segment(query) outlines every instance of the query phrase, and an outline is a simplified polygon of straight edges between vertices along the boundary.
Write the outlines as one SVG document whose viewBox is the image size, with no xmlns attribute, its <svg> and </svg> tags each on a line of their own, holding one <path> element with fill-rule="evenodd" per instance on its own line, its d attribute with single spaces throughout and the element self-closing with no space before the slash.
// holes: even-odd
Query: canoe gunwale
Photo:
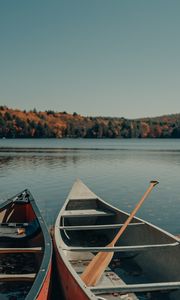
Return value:
<svg viewBox="0 0 180 300">
<path fill-rule="evenodd" d="M 44 239 L 44 253 L 41 265 L 34 282 L 32 288 L 30 292 L 26 298 L 26 300 L 29 300 L 36 299 L 36 298 L 40 293 L 43 286 L 45 280 L 51 267 L 52 253 L 52 244 L 50 236 L 44 220 L 31 194 L 30 193 L 31 197 L 30 202 L 35 213 L 41 228 Z"/>
</svg>

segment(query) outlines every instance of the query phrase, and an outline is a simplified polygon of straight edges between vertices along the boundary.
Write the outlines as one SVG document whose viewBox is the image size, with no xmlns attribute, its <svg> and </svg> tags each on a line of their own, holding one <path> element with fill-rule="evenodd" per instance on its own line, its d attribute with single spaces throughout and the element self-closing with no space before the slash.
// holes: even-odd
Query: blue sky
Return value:
<svg viewBox="0 0 180 300">
<path fill-rule="evenodd" d="M 145 116 L 155 116 L 170 113 L 180 113 L 180 17 L 180 0 L 174 0 L 74 0 L 0 0 L 0 103 L 14 108 L 31 109 L 35 107 L 39 110 L 51 109 L 59 111 L 77 112 L 84 115 L 122 116 L 130 118 Z"/>
</svg>

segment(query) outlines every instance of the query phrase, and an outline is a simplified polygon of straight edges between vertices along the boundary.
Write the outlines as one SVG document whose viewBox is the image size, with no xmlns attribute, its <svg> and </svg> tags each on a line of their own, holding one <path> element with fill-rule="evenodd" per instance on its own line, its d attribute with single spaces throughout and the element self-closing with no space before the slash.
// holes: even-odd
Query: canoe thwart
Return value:
<svg viewBox="0 0 180 300">
<path fill-rule="evenodd" d="M 95 216 L 93 217 L 102 216 L 110 216 L 114 215 L 114 213 L 110 211 L 99 210 L 95 209 L 86 209 L 88 210 L 82 209 L 84 210 L 65 210 L 62 215 L 62 217 L 66 217 L 70 218 L 73 217 L 91 217 Z"/>
<path fill-rule="evenodd" d="M 143 245 L 131 246 L 124 246 L 106 247 L 68 247 L 63 249 L 63 250 L 79 252 L 119 252 L 138 251 L 144 251 L 153 249 L 157 249 L 159 250 L 161 248 L 174 247 L 179 245 L 179 242 L 174 242 L 176 243 L 162 244 Z"/>
<path fill-rule="evenodd" d="M 142 292 L 168 290 L 180 289 L 180 282 L 178 281 L 176 282 L 159 282 L 155 283 L 139 284 L 131 284 L 125 285 L 125 284 L 114 286 L 104 286 L 90 287 L 91 290 L 94 294 L 98 295 L 107 293 L 120 292 L 124 293 L 128 293 Z"/>
<path fill-rule="evenodd" d="M 119 228 L 123 226 L 123 224 L 107 224 L 103 225 L 89 225 L 73 226 L 59 226 L 59 229 L 64 230 L 72 231 L 75 230 L 97 230 L 110 229 L 114 229 Z M 146 224 L 142 222 L 138 222 L 136 223 L 131 223 L 127 226 L 135 226 L 144 225 Z"/>
</svg>

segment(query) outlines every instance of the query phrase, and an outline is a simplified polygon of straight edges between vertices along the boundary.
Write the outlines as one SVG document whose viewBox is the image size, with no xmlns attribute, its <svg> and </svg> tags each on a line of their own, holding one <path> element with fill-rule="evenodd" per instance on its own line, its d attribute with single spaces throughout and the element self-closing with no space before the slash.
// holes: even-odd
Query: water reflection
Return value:
<svg viewBox="0 0 180 300">
<path fill-rule="evenodd" d="M 96 140 L 94 147 L 92 141 L 80 142 L 79 147 L 82 145 L 84 149 L 77 149 L 77 141 L 72 142 L 70 149 L 70 141 L 66 142 L 66 148 L 68 143 L 68 149 L 62 149 L 57 151 L 46 151 L 47 143 L 45 140 L 44 149 L 42 140 L 41 145 L 43 151 L 27 151 L 15 152 L 14 150 L 0 153 L 0 197 L 2 201 L 28 187 L 33 194 L 48 224 L 52 224 L 70 189 L 72 184 L 77 177 L 81 178 L 84 182 L 100 196 L 111 203 L 124 210 L 130 211 L 144 192 L 147 187 L 149 180 L 156 179 L 160 180 L 160 185 L 155 189 L 138 214 L 139 216 L 175 233 L 180 233 L 179 212 L 180 207 L 179 196 L 180 148 L 179 141 L 175 142 L 167 141 L 164 144 L 155 140 L 138 144 L 134 141 L 129 141 L 123 144 L 124 148 L 128 148 L 128 151 L 117 149 L 119 142 L 105 141 L 100 143 Z M 33 147 L 39 147 L 39 141 L 33 141 Z M 98 142 L 102 149 L 94 150 Z M 60 141 L 52 141 L 54 147 L 56 142 L 59 146 Z M 114 147 L 117 150 L 111 150 L 110 145 Z M 17 145 L 18 141 L 15 141 L 13 147 Z M 49 149 L 51 145 L 51 141 L 48 141 Z M 134 149 L 139 145 L 139 150 Z M 163 150 L 162 144 L 167 150 Z M 93 146 L 90 151 L 89 145 Z M 24 146 L 21 141 L 20 146 Z"/>
<path fill-rule="evenodd" d="M 170 164 L 174 163 L 179 165 L 180 163 L 179 156 L 180 158 L 180 152 L 166 151 L 159 150 L 157 151 L 141 151 L 143 150 L 135 151 L 137 150 L 132 151 L 128 150 L 129 151 L 117 150 L 116 151 L 110 150 L 97 150 L 93 149 L 79 150 L 78 149 L 74 150 L 71 149 L 71 151 L 68 149 L 67 151 L 65 150 L 55 153 L 54 152 L 50 153 L 45 151 L 37 153 L 38 152 L 16 153 L 17 152 L 1 153 L 0 156 L 0 167 L 9 163 L 11 164 L 13 161 L 12 167 L 18 165 L 22 163 L 39 164 L 47 165 L 52 164 L 57 164 L 57 162 L 62 163 L 64 166 L 70 163 L 76 164 L 80 161 L 95 160 L 102 160 L 108 163 L 108 162 L 120 160 L 125 161 L 125 160 L 132 161 L 136 159 L 142 161 L 154 162 L 156 161 L 164 163 L 170 163 Z"/>
</svg>

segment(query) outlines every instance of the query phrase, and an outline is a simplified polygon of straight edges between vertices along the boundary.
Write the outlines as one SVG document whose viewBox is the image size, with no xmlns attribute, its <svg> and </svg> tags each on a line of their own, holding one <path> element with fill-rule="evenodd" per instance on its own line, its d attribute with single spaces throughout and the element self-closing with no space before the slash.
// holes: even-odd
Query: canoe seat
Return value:
<svg viewBox="0 0 180 300">
<path fill-rule="evenodd" d="M 34 247 L 28 248 L 27 247 L 19 248 L 21 247 L 17 248 L 13 247 L 9 248 L 5 247 L 7 248 L 3 247 L 3 249 L 1 246 L 0 250 L 0 254 L 4 254 L 19 253 L 41 253 L 43 252 L 43 248 L 41 247 Z"/>
<path fill-rule="evenodd" d="M 15 239 L 20 239 L 28 237 L 28 238 L 32 236 L 37 232 L 39 228 L 39 224 L 37 220 L 38 219 L 36 219 L 29 223 L 1 223 L 0 226 L 0 240 Z"/>
<path fill-rule="evenodd" d="M 62 215 L 65 219 L 65 217 L 71 218 L 78 217 L 89 217 L 106 216 L 110 216 L 114 215 L 114 212 L 101 210 L 95 209 L 89 209 L 85 210 L 86 209 L 82 210 L 65 210 Z"/>
<path fill-rule="evenodd" d="M 1 228 L 12 227 L 26 227 L 30 224 L 28 223 L 12 223 L 8 222 L 10 223 L 0 223 L 0 228 L 3 227 Z"/>
<path fill-rule="evenodd" d="M 16 281 L 18 282 L 21 281 L 34 281 L 35 277 L 36 277 L 36 273 L 31 273 L 33 274 L 0 274 L 0 282 Z"/>
</svg>

